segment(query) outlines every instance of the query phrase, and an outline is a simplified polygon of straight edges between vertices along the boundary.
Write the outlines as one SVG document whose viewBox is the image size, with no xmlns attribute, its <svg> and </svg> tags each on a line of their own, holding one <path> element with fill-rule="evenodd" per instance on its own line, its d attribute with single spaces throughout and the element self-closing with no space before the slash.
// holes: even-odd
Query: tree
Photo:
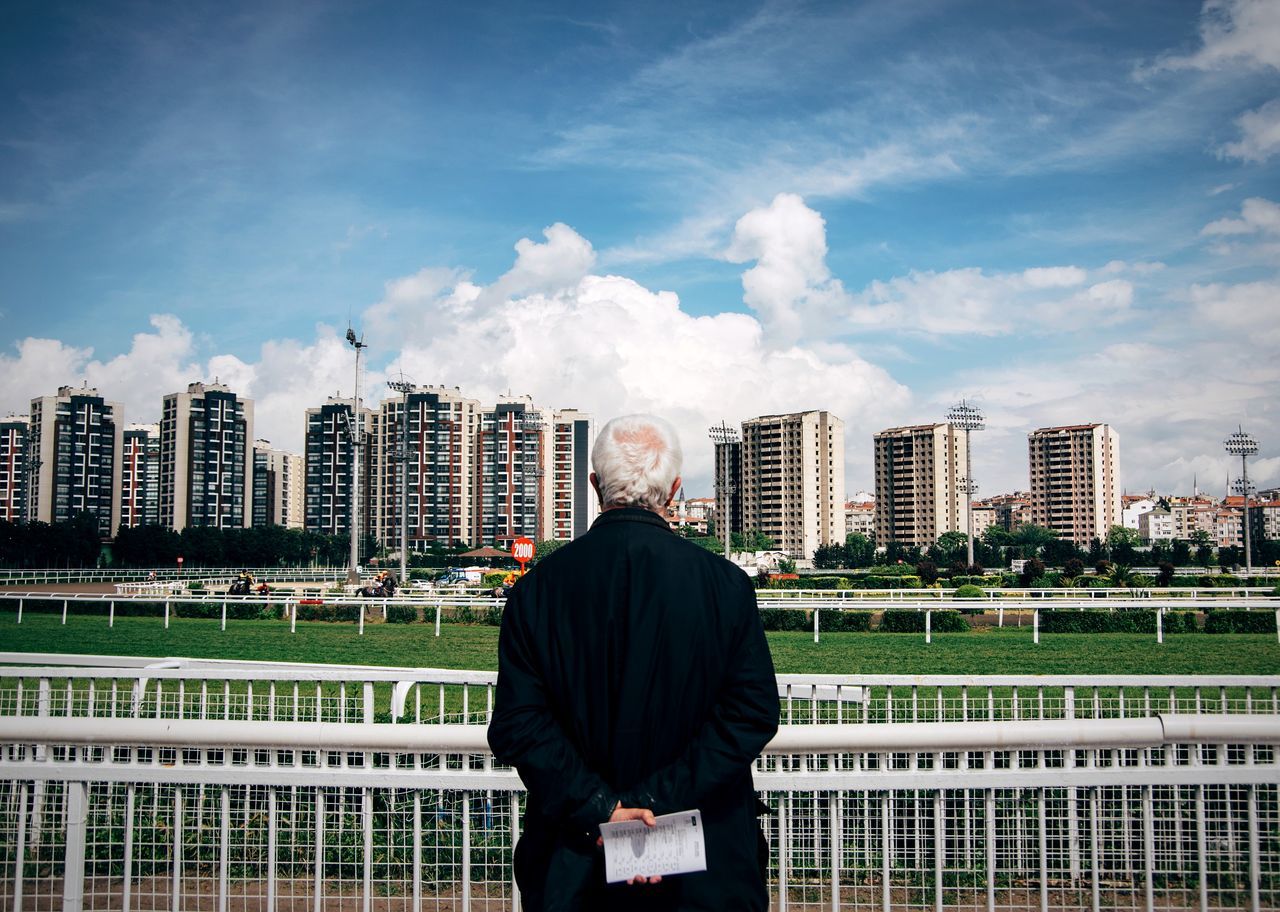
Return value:
<svg viewBox="0 0 1280 912">
<path fill-rule="evenodd" d="M 1081 552 L 1071 540 L 1056 538 L 1044 545 L 1043 558 L 1048 565 L 1061 566 L 1072 560 L 1079 559 Z"/>
<path fill-rule="evenodd" d="M 1120 525 L 1112 525 L 1108 531 L 1106 541 L 1113 560 L 1122 564 L 1131 564 L 1136 556 L 1136 550 L 1141 543 L 1141 539 L 1136 530 Z"/>
<path fill-rule="evenodd" d="M 771 538 L 756 529 L 751 529 L 743 533 L 731 532 L 731 547 L 733 551 L 765 551 L 773 549 L 774 544 Z"/>
<path fill-rule="evenodd" d="M 1164 587 L 1170 586 L 1174 580 L 1176 569 L 1172 563 L 1166 561 L 1159 564 L 1156 580 L 1157 585 Z"/>
<path fill-rule="evenodd" d="M 957 560 L 963 560 L 967 558 L 968 537 L 965 533 L 957 531 L 949 531 L 943 533 L 939 538 L 937 544 L 938 555 L 942 563 L 950 563 Z"/>
<path fill-rule="evenodd" d="M 1176 540 L 1172 543 L 1171 554 L 1171 562 L 1177 566 L 1187 566 L 1191 561 L 1191 546 L 1189 542 L 1184 540 Z"/>
<path fill-rule="evenodd" d="M 1042 548 L 1058 538 L 1057 534 L 1052 530 L 1042 526 L 1028 523 L 1021 526 L 1013 536 L 1014 543 L 1020 548 L 1022 557 L 1027 558 L 1037 558 Z"/>
<path fill-rule="evenodd" d="M 922 561 L 916 565 L 916 574 L 924 584 L 930 585 L 937 581 L 939 573 L 937 565 L 928 561 Z"/>
<path fill-rule="evenodd" d="M 845 566 L 846 551 L 842 545 L 820 545 L 815 551 L 813 557 L 815 569 L 837 569 Z"/>
<path fill-rule="evenodd" d="M 1046 568 L 1043 562 L 1035 558 L 1031 558 L 1026 561 L 1021 574 L 1019 582 L 1022 587 L 1027 587 L 1031 586 L 1033 582 L 1043 576 Z"/>
<path fill-rule="evenodd" d="M 853 568 L 871 567 L 874 563 L 875 553 L 875 543 L 862 533 L 854 532 L 847 534 L 844 547 L 845 553 L 845 566 Z"/>
<path fill-rule="evenodd" d="M 1074 579 L 1078 578 L 1084 574 L 1084 563 L 1080 558 L 1076 557 L 1066 561 L 1064 565 L 1064 571 L 1066 575 Z"/>
</svg>

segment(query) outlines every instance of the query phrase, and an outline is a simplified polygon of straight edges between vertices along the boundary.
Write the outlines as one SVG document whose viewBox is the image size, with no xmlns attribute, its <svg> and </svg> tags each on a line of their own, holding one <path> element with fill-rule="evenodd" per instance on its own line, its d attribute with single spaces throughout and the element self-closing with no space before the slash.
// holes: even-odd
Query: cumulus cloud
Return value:
<svg viewBox="0 0 1280 912">
<path fill-rule="evenodd" d="M 1241 134 L 1239 141 L 1226 144 L 1219 149 L 1222 156 L 1240 159 L 1247 162 L 1262 163 L 1280 150 L 1280 99 L 1275 99 L 1252 111 L 1246 112 L 1237 121 Z"/>
<path fill-rule="evenodd" d="M 825 221 L 797 195 L 784 193 L 776 196 L 769 206 L 748 212 L 738 220 L 725 258 L 736 263 L 755 261 L 755 265 L 743 273 L 744 302 L 760 315 L 769 333 L 789 343 L 803 334 L 806 317 L 813 318 L 844 298 L 843 286 L 830 276 L 825 260 L 827 253 Z"/>
<path fill-rule="evenodd" d="M 1280 205 L 1263 198 L 1249 198 L 1242 205 L 1240 218 L 1223 218 L 1210 223 L 1202 229 L 1201 234 L 1208 236 L 1261 234 L 1280 234 Z"/>
<path fill-rule="evenodd" d="M 1018 331 L 1071 330 L 1087 320 L 1089 325 L 1112 324 L 1127 318 L 1133 299 L 1133 285 L 1126 279 L 1105 278 L 1092 285 L 1090 271 L 1075 265 L 1035 267 L 1018 272 L 989 274 L 974 266 L 944 271 L 915 271 L 886 280 L 875 280 L 858 293 L 847 290 L 828 270 L 825 220 L 796 194 L 780 194 L 767 206 L 753 210 L 739 219 L 725 257 L 732 262 L 755 262 L 743 275 L 744 301 L 759 317 L 769 337 L 787 344 L 806 338 L 878 330 L 935 335 L 1000 335 Z M 1143 273 L 1143 263 L 1133 267 L 1114 261 L 1099 271 L 1100 278 L 1122 272 Z"/>
<path fill-rule="evenodd" d="M 709 425 L 725 418 L 733 423 L 759 414 L 825 408 L 845 420 L 850 441 L 859 440 L 909 401 L 908 390 L 845 345 L 772 345 L 760 319 L 736 312 L 694 317 L 683 309 L 677 294 L 649 289 L 624 276 L 587 274 L 561 288 L 506 298 L 472 312 L 468 320 L 446 320 L 457 300 L 457 289 L 434 289 L 415 302 L 416 324 L 405 327 L 406 346 L 388 374 L 400 368 L 418 381 L 459 386 L 467 395 L 489 403 L 503 393 L 529 394 L 542 406 L 583 408 L 601 420 L 632 411 L 653 411 L 672 419 L 686 444 L 686 475 L 693 491 L 710 489 L 710 447 L 701 445 Z M 868 462 L 861 446 L 850 450 L 851 465 Z M 581 246 L 571 244 L 562 247 L 568 257 Z M 493 295 L 486 287 L 476 297 Z"/>
<path fill-rule="evenodd" d="M 1190 289 L 1190 299 L 1199 317 L 1211 325 L 1228 328 L 1233 331 L 1246 332 L 1253 343 L 1264 342 L 1280 343 L 1280 281 L 1258 281 L 1249 283 L 1193 285 Z"/>
<path fill-rule="evenodd" d="M 1214 70 L 1232 66 L 1280 68 L 1280 5 L 1273 0 L 1207 0 L 1202 7 L 1200 25 L 1201 47 L 1188 55 L 1167 55 L 1157 62 L 1155 69 L 1183 69 Z"/>
</svg>

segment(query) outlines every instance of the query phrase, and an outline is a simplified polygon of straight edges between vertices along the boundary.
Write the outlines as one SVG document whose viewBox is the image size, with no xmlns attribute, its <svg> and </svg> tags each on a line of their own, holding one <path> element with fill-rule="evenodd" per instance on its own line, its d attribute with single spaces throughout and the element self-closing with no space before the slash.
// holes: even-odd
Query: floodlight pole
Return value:
<svg viewBox="0 0 1280 912">
<path fill-rule="evenodd" d="M 350 536 L 350 563 L 347 580 L 349 584 L 357 585 L 360 581 L 359 568 L 359 540 L 360 454 L 363 433 L 359 391 L 360 375 L 360 356 L 362 349 L 369 347 L 361 339 L 357 339 L 354 329 L 348 328 L 345 339 L 355 350 L 355 376 L 351 431 L 353 464 L 352 472 Z"/>
<path fill-rule="evenodd" d="M 974 552 L 972 506 L 972 496 L 977 490 L 977 485 L 973 478 L 971 459 L 971 449 L 970 440 L 972 431 L 984 429 L 984 417 L 980 411 L 962 400 L 959 404 L 950 409 L 947 416 L 948 423 L 954 427 L 965 430 L 965 446 L 966 462 L 965 477 L 961 482 L 960 486 L 966 498 L 965 507 L 967 526 L 966 534 L 968 566 L 972 567 L 975 561 Z"/>
<path fill-rule="evenodd" d="M 1224 442 L 1224 447 L 1229 454 L 1240 456 L 1242 464 L 1241 486 L 1243 499 L 1244 544 L 1246 563 L 1246 579 L 1252 576 L 1250 521 L 1249 517 L 1249 485 L 1247 473 L 1247 458 L 1258 451 L 1258 442 L 1239 427 L 1237 431 L 1229 436 Z"/>
<path fill-rule="evenodd" d="M 408 396 L 415 386 L 411 383 L 402 379 L 386 383 L 389 388 L 402 394 L 402 424 L 400 446 L 396 457 L 401 461 L 400 564 L 400 581 L 402 586 L 407 578 L 407 556 L 408 536 L 407 532 L 408 514 L 409 441 Z"/>
<path fill-rule="evenodd" d="M 724 549 L 724 557 L 731 560 L 731 499 L 735 489 L 730 477 L 730 451 L 726 448 L 731 444 L 738 442 L 739 436 L 737 429 L 730 427 L 722 420 L 721 425 L 710 427 L 709 435 L 715 445 L 725 447 L 723 471 L 717 463 L 716 483 L 718 488 L 724 495 L 724 509 L 722 518 Z"/>
</svg>

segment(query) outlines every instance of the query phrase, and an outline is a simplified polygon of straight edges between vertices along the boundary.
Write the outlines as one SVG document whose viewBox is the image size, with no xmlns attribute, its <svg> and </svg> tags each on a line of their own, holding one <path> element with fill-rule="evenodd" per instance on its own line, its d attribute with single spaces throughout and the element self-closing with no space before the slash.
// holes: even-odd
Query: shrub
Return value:
<svg viewBox="0 0 1280 912">
<path fill-rule="evenodd" d="M 482 578 L 482 586 L 486 589 L 492 589 L 501 587 L 508 574 L 508 571 L 497 571 L 485 573 Z"/>
<path fill-rule="evenodd" d="M 270 619 L 279 615 L 274 605 L 269 607 L 263 604 L 236 602 L 227 602 L 227 619 L 242 620 Z M 198 602 L 196 603 L 175 603 L 172 607 L 177 616 L 188 618 L 220 619 L 222 615 L 222 604 L 218 602 Z M 118 604 L 117 614 L 121 613 Z"/>
<path fill-rule="evenodd" d="M 1165 561 L 1158 564 L 1158 572 L 1156 581 L 1159 586 L 1166 587 L 1170 586 L 1174 579 L 1176 574 L 1176 569 L 1172 563 Z"/>
<path fill-rule="evenodd" d="M 1020 578 L 1020 585 L 1023 587 L 1033 586 L 1033 582 L 1045 574 L 1045 564 L 1038 559 L 1033 558 L 1026 561 L 1023 568 Z"/>
<path fill-rule="evenodd" d="M 800 583 L 799 588 L 805 588 L 819 590 L 836 590 L 853 588 L 851 581 L 841 576 L 815 576 L 802 578 L 796 582 Z"/>
<path fill-rule="evenodd" d="M 321 604 L 317 605 L 297 604 L 297 616 L 299 620 L 308 621 L 337 622 L 350 622 L 359 620 L 362 606 L 354 604 Z"/>
<path fill-rule="evenodd" d="M 489 626 L 501 626 L 503 614 L 503 606 L 495 604 L 487 607 L 483 616 L 482 623 Z"/>
<path fill-rule="evenodd" d="M 878 631 L 890 633 L 923 633 L 925 629 L 925 611 L 903 610 L 889 610 L 884 612 Z M 970 630 L 970 624 L 957 610 L 932 611 L 931 627 L 934 632 L 961 632 Z"/>
<path fill-rule="evenodd" d="M 1030 588 L 1043 589 L 1054 588 L 1058 586 L 1060 579 L 1059 575 L 1055 573 L 1045 573 L 1032 580 L 1030 584 Z"/>
<path fill-rule="evenodd" d="M 1214 610 L 1205 615 L 1204 632 L 1211 633 L 1275 634 L 1276 630 L 1275 613 L 1269 610 L 1245 611 Z"/>
<path fill-rule="evenodd" d="M 767 607 L 760 609 L 760 617 L 764 629 L 770 631 L 795 631 L 808 629 L 811 625 L 809 611 L 783 608 Z"/>
<path fill-rule="evenodd" d="M 386 621 L 389 623 L 415 623 L 418 619 L 418 611 L 416 606 L 410 605 L 388 605 L 387 610 Z"/>
<path fill-rule="evenodd" d="M 1131 610 L 1112 612 L 1101 611 L 1041 610 L 1040 615 L 1040 630 L 1045 633 L 1139 633 L 1154 634 L 1156 626 L 1154 610 Z"/>
<path fill-rule="evenodd" d="M 917 589 L 924 588 L 921 579 L 914 574 L 904 575 L 867 575 L 864 579 L 865 583 L 864 588 L 873 589 Z"/>
<path fill-rule="evenodd" d="M 866 632 L 870 630 L 871 612 L 867 611 L 847 610 L 826 610 L 821 613 L 819 623 L 823 630 L 838 632 Z"/>
<path fill-rule="evenodd" d="M 1064 571 L 1067 576 L 1074 578 L 1081 577 L 1084 573 L 1084 562 L 1078 558 L 1071 558 L 1064 563 Z"/>
<path fill-rule="evenodd" d="M 954 595 L 955 599 L 981 599 L 985 597 L 985 593 L 983 589 L 976 585 L 967 583 L 957 588 Z"/>
<path fill-rule="evenodd" d="M 926 586 L 936 582 L 939 576 L 939 569 L 935 563 L 928 561 L 922 561 L 916 565 L 916 574 Z"/>
</svg>

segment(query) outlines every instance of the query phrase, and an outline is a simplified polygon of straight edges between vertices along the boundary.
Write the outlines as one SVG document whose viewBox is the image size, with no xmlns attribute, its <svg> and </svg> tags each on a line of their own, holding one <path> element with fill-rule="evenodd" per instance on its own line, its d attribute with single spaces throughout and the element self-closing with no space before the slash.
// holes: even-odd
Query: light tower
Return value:
<svg viewBox="0 0 1280 912">
<path fill-rule="evenodd" d="M 1224 448 L 1229 454 L 1241 456 L 1242 470 L 1239 488 L 1243 496 L 1244 545 L 1246 564 L 1246 577 L 1250 577 L 1252 572 L 1249 512 L 1249 484 L 1247 472 L 1247 459 L 1258 451 L 1258 442 L 1239 427 L 1237 431 L 1226 438 L 1224 442 Z"/>
<path fill-rule="evenodd" d="M 360 409 L 359 387 L 360 379 L 360 355 L 362 350 L 368 347 L 362 338 L 358 339 L 353 329 L 349 327 L 345 335 L 346 340 L 355 350 L 355 381 L 352 414 L 352 419 L 349 429 L 352 441 L 352 452 L 353 460 L 351 498 L 350 545 L 350 566 L 348 572 L 348 584 L 358 585 L 360 581 L 359 570 L 359 500 L 360 492 L 359 481 L 360 451 L 363 440 L 362 416 Z"/>
<path fill-rule="evenodd" d="M 731 548 L 731 500 L 735 489 L 730 476 L 730 455 L 727 448 L 722 470 L 717 459 L 716 487 L 718 492 L 724 494 L 724 508 L 722 517 L 724 548 L 724 557 L 730 560 Z M 739 441 L 739 431 L 729 426 L 722 420 L 721 424 L 710 428 L 708 433 L 716 447 L 726 447 Z"/>
<path fill-rule="evenodd" d="M 407 579 L 407 554 L 408 536 L 407 532 L 408 512 L 408 473 L 409 451 L 408 432 L 409 428 L 408 411 L 408 394 L 414 390 L 414 383 L 405 380 L 402 373 L 400 380 L 386 382 L 388 388 L 402 394 L 402 418 L 400 438 L 400 444 L 393 457 L 401 463 L 400 482 L 400 584 L 404 585 Z"/>
<path fill-rule="evenodd" d="M 947 422 L 953 426 L 965 431 L 965 446 L 966 462 L 965 477 L 958 486 L 965 497 L 966 516 L 967 562 L 969 567 L 974 566 L 974 553 L 972 507 L 972 497 L 978 489 L 972 473 L 970 438 L 972 431 L 984 429 L 984 415 L 976 408 L 971 406 L 963 399 L 959 404 L 951 408 L 947 415 Z"/>
</svg>

